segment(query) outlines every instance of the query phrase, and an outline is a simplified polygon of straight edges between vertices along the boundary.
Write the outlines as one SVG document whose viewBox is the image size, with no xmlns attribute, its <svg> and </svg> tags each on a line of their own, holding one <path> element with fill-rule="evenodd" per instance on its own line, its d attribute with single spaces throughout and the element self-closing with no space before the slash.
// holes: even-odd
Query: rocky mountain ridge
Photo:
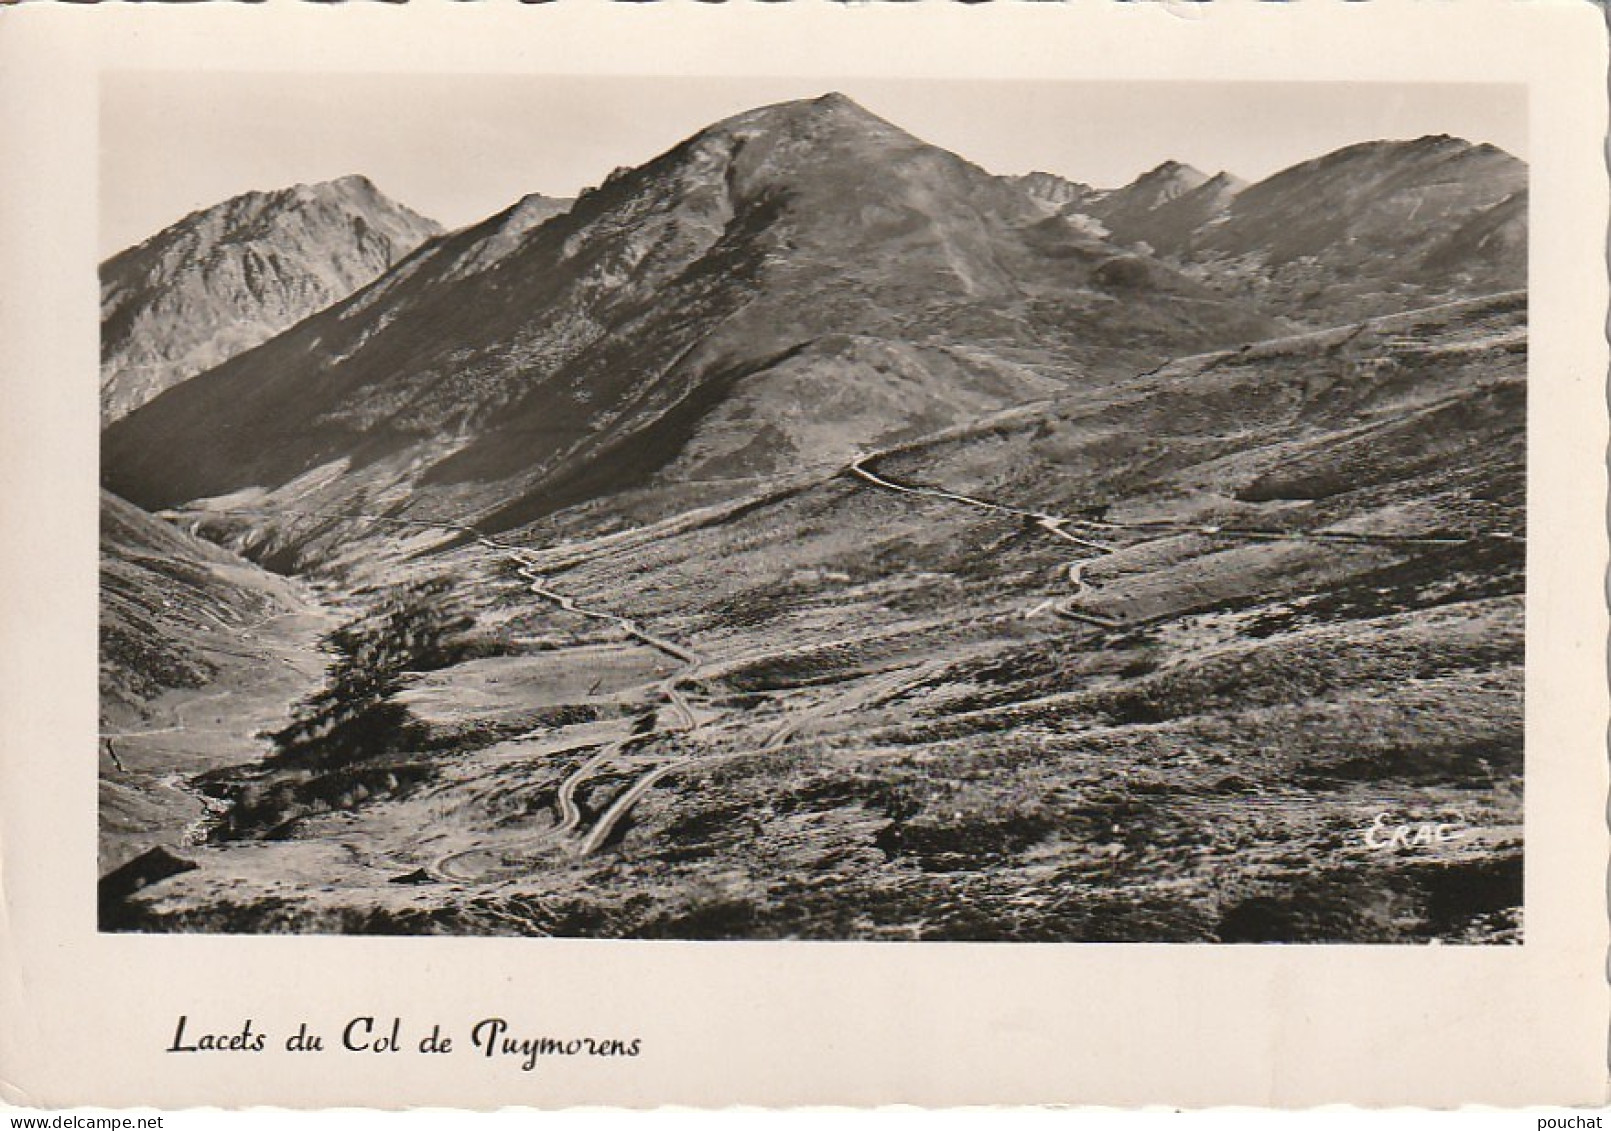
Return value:
<svg viewBox="0 0 1611 1131">
<path fill-rule="evenodd" d="M 105 433 L 107 482 L 149 507 L 258 491 L 288 511 L 382 505 L 510 522 L 654 479 L 734 479 L 804 462 L 840 462 L 860 446 L 910 436 L 1083 381 L 1120 375 L 1178 352 L 1266 336 L 1280 325 L 1151 258 L 1130 253 L 1055 215 L 1019 187 L 904 132 L 840 95 L 751 110 L 710 127 L 639 168 L 620 172 L 514 242 L 506 239 L 507 215 L 441 238 L 359 294 L 164 396 Z"/>
<path fill-rule="evenodd" d="M 1142 245 L 1215 289 L 1308 325 L 1317 326 L 1523 288 L 1526 282 L 1527 165 L 1496 147 L 1440 134 L 1408 140 L 1380 140 L 1353 145 L 1299 164 L 1249 186 L 1224 172 L 1212 178 L 1170 161 L 1123 187 L 1077 208 L 1095 218 L 1123 244 Z"/>
<path fill-rule="evenodd" d="M 441 231 L 440 226 L 386 197 L 367 177 L 357 175 L 269 192 L 249 192 L 187 216 L 137 246 L 109 258 L 100 268 L 102 313 L 101 396 L 103 422 L 114 421 L 178 383 L 264 341 L 373 280 Z"/>
</svg>

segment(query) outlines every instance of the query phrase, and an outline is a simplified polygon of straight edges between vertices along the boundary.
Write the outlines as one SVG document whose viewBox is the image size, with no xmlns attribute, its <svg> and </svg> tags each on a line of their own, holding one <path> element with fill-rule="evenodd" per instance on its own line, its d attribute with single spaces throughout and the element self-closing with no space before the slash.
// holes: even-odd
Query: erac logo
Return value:
<svg viewBox="0 0 1611 1131">
<path fill-rule="evenodd" d="M 1366 847 L 1380 851 L 1431 847 L 1461 839 L 1466 835 L 1466 830 L 1460 823 L 1410 822 L 1391 824 L 1391 813 L 1381 812 L 1376 815 L 1370 826 L 1363 834 Z"/>
</svg>

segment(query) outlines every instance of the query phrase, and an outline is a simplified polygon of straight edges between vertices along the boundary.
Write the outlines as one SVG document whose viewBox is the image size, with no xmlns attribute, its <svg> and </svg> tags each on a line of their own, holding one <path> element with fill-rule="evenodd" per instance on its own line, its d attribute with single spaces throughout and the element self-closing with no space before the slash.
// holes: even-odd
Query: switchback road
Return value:
<svg viewBox="0 0 1611 1131">
<path fill-rule="evenodd" d="M 932 498 L 1008 516 L 1034 520 L 1038 528 L 1078 546 L 1096 551 L 1095 555 L 1075 559 L 1066 566 L 1066 576 L 1075 591 L 1052 606 L 1059 616 L 1109 628 L 1124 627 L 1124 622 L 1077 608 L 1075 602 L 1090 589 L 1083 572 L 1092 563 L 1116 552 L 1118 547 L 1067 531 L 1068 523 L 1102 530 L 1151 532 L 1163 537 L 1184 534 L 1257 541 L 1297 541 L 1349 545 L 1373 545 L 1389 547 L 1467 544 L 1473 539 L 1450 535 L 1374 535 L 1343 531 L 1287 531 L 1171 521 L 1121 522 L 1090 518 L 1068 518 L 1006 505 L 943 489 L 900 483 L 871 470 L 865 465 L 880 455 L 876 453 L 858 457 L 847 468 L 854 476 L 881 489 L 904 495 Z"/>
</svg>

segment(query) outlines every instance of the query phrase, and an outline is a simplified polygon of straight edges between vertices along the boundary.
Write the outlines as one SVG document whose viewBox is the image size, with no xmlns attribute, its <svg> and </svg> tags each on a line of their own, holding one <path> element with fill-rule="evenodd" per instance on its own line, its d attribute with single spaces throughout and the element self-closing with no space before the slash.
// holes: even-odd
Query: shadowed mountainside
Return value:
<svg viewBox="0 0 1611 1131">
<path fill-rule="evenodd" d="M 1020 187 L 914 138 L 839 95 L 753 110 L 713 126 L 638 169 L 619 171 L 568 210 L 488 255 L 504 224 L 497 218 L 437 241 L 356 296 L 168 394 L 106 431 L 105 482 L 145 506 L 158 507 L 205 497 L 272 493 L 263 510 L 391 508 L 410 515 L 448 513 L 508 526 L 573 502 L 661 479 L 743 478 L 802 463 L 835 463 L 860 445 L 908 437 L 1082 382 L 1106 380 L 1181 353 L 1268 335 L 1278 326 L 1147 257 L 1128 254 L 1047 210 Z M 306 534 L 280 532 L 266 552 L 303 543 Z"/>
<path fill-rule="evenodd" d="M 198 770 L 256 760 L 263 752 L 258 732 L 282 717 L 288 704 L 317 684 L 323 665 L 314 638 L 325 622 L 304 585 L 269 573 L 103 491 L 100 502 L 100 859 L 103 872 L 158 846 L 179 847 L 194 840 L 223 803 L 205 796 L 188 781 Z"/>
<path fill-rule="evenodd" d="M 199 687 L 209 682 L 241 647 L 236 636 L 243 626 L 294 608 L 286 581 L 140 510 L 106 491 L 100 492 L 101 698 L 103 720 L 137 718 L 142 705 L 170 690 Z"/>
</svg>

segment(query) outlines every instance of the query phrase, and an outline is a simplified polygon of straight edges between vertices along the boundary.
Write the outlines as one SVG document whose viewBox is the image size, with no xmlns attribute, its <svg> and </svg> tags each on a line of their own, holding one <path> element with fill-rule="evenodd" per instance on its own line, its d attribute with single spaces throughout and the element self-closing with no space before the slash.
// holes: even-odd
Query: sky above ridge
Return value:
<svg viewBox="0 0 1611 1131">
<path fill-rule="evenodd" d="M 838 90 L 909 132 L 1000 174 L 1044 170 L 1101 187 L 1114 187 L 1169 159 L 1254 180 L 1351 143 L 1441 133 L 1488 142 L 1527 158 L 1526 90 L 1518 86 L 1437 84 L 945 81 L 804 77 L 724 78 L 166 73 L 108 74 L 102 87 L 100 248 L 103 257 L 139 242 L 191 212 L 252 189 L 268 190 L 362 172 L 390 196 L 451 228 L 476 222 L 531 192 L 564 197 L 599 182 L 615 167 L 643 163 L 710 123 L 756 106 Z"/>
</svg>

